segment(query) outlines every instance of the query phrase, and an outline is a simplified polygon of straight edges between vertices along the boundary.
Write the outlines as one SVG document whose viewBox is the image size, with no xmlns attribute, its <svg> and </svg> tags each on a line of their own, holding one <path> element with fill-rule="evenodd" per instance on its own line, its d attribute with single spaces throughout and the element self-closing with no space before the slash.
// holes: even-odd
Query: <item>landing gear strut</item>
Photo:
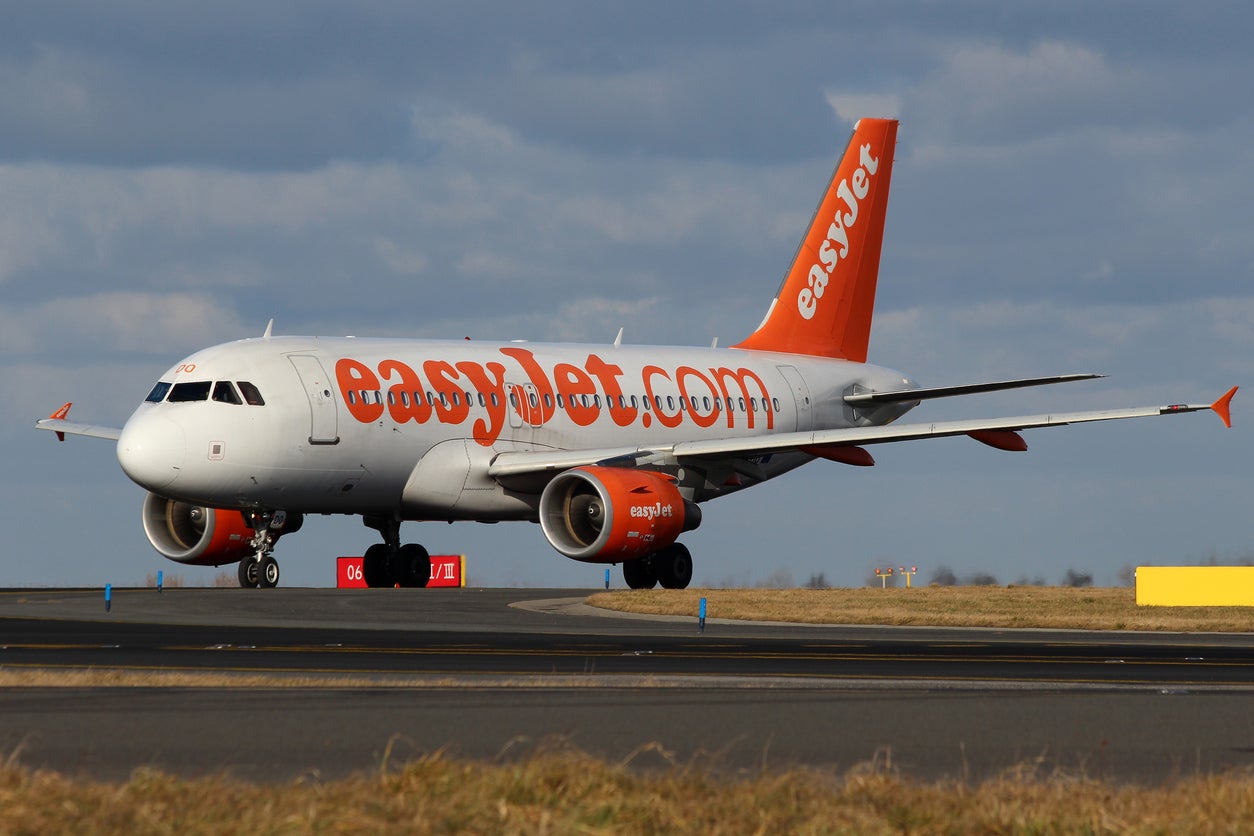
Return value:
<svg viewBox="0 0 1254 836">
<path fill-rule="evenodd" d="M 623 567 L 624 579 L 630 589 L 649 589 L 660 583 L 665 589 L 686 589 L 692 578 L 693 564 L 690 552 L 684 544 L 676 543 L 664 549 L 637 559 L 624 562 Z"/>
<path fill-rule="evenodd" d="M 393 518 L 365 517 L 364 524 L 378 530 L 384 538 L 384 543 L 372 545 L 367 549 L 363 559 L 363 577 L 368 587 L 426 587 L 430 577 L 431 567 L 429 553 L 419 544 L 400 544 L 399 530 L 400 521 Z"/>
<path fill-rule="evenodd" d="M 275 538 L 271 530 L 272 523 L 276 522 L 276 516 L 284 512 L 243 511 L 244 518 L 255 533 L 250 543 L 254 551 L 253 555 L 242 559 L 239 564 L 238 574 L 240 586 L 244 588 L 273 588 L 277 586 L 280 575 L 279 566 L 272 553 Z M 279 527 L 283 527 L 284 519 L 277 519 Z"/>
</svg>

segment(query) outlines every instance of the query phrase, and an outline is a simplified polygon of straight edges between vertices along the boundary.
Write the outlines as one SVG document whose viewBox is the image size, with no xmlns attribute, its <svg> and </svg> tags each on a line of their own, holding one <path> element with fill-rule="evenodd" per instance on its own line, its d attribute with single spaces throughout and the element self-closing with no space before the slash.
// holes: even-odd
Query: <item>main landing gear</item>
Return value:
<svg viewBox="0 0 1254 836">
<path fill-rule="evenodd" d="M 363 577 L 368 587 L 426 587 L 430 577 L 431 567 L 429 553 L 419 544 L 399 544 L 399 520 L 366 516 L 364 520 L 366 525 L 379 531 L 384 539 L 384 543 L 372 545 L 366 550 L 363 560 Z"/>
<path fill-rule="evenodd" d="M 623 569 L 624 579 L 630 589 L 649 589 L 660 583 L 663 588 L 672 589 L 686 589 L 692 579 L 693 563 L 689 550 L 683 544 L 675 543 L 670 546 L 652 554 L 624 562 Z"/>
<path fill-rule="evenodd" d="M 275 539 L 271 527 L 275 522 L 281 530 L 287 520 L 277 518 L 282 512 L 244 511 L 244 517 L 255 533 L 250 543 L 254 551 L 254 555 L 241 559 L 238 569 L 239 585 L 244 588 L 273 588 L 277 586 L 280 574 L 279 566 L 272 553 Z"/>
</svg>

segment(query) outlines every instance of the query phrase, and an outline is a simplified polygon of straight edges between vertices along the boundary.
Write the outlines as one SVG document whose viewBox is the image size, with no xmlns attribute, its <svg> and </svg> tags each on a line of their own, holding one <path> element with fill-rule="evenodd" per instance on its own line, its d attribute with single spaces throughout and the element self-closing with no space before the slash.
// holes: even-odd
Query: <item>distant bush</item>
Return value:
<svg viewBox="0 0 1254 836">
<path fill-rule="evenodd" d="M 986 572 L 977 572 L 967 577 L 964 581 L 964 585 L 975 586 L 996 586 L 1000 584 L 996 576 Z"/>
<path fill-rule="evenodd" d="M 1075 588 L 1084 587 L 1091 587 L 1093 584 L 1093 577 L 1091 573 L 1082 572 L 1072 569 L 1068 569 L 1062 581 L 1062 586 Z"/>
</svg>

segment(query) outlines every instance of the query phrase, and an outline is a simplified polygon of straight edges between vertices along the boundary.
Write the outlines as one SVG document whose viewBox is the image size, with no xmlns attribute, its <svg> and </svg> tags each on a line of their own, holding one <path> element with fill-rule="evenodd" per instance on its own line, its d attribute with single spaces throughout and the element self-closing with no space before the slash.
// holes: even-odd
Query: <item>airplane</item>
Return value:
<svg viewBox="0 0 1254 836">
<path fill-rule="evenodd" d="M 201 349 L 168 369 L 121 429 L 69 422 L 70 403 L 35 424 L 40 429 L 116 440 L 118 461 L 127 476 L 149 492 L 141 508 L 144 532 L 159 554 L 179 563 L 218 566 L 238 562 L 241 587 L 272 588 L 279 582 L 274 546 L 312 514 L 357 515 L 383 539 L 365 550 L 362 572 L 369 587 L 425 587 L 431 564 L 422 545 L 400 542 L 405 521 L 537 522 L 551 547 L 575 561 L 621 565 L 628 587 L 683 589 L 692 581 L 693 557 L 679 538 L 702 523 L 701 504 L 773 479 L 819 458 L 858 467 L 873 465 L 872 445 L 962 435 L 1000 450 L 1026 451 L 1022 430 L 1212 410 L 1229 426 L 1234 387 L 1214 402 L 946 422 L 896 423 L 922 401 L 1101 377 L 1076 374 L 926 388 L 900 372 L 866 363 L 898 122 L 866 118 L 857 123 L 761 325 L 739 343 L 723 348 L 628 346 L 619 334 L 611 345 L 275 336 L 270 322 L 262 336 Z"/>
</svg>

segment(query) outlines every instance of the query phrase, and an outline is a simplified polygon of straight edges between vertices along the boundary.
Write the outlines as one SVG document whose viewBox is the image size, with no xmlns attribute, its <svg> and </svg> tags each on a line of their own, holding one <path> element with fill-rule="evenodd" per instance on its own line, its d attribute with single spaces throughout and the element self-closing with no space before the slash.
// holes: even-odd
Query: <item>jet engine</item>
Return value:
<svg viewBox="0 0 1254 836">
<path fill-rule="evenodd" d="M 149 493 L 144 502 L 142 513 L 144 531 L 151 545 L 164 556 L 174 561 L 186 564 L 217 566 L 236 562 L 254 553 L 251 543 L 254 533 L 240 511 L 209 508 L 169 499 Z M 274 541 L 283 534 L 298 531 L 303 522 L 303 516 L 297 512 L 277 515 L 270 528 Z"/>
<path fill-rule="evenodd" d="M 565 556 L 585 562 L 618 563 L 656 552 L 673 544 L 682 532 L 695 529 L 702 519 L 699 507 L 681 496 L 672 477 L 653 471 L 597 466 L 584 466 L 565 471 L 550 481 L 541 495 L 539 514 L 544 533 L 550 544 Z"/>
</svg>

